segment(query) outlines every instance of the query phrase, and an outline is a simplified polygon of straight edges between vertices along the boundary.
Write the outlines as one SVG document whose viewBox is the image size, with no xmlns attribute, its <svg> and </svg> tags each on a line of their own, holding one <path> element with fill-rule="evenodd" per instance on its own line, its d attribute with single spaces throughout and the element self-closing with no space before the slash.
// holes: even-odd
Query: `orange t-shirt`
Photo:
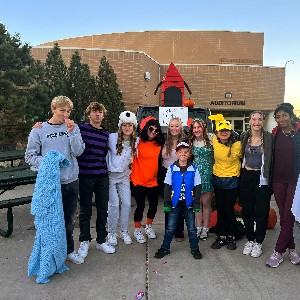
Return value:
<svg viewBox="0 0 300 300">
<path fill-rule="evenodd" d="M 151 187 L 158 186 L 157 178 L 158 166 L 158 160 L 161 149 L 161 146 L 158 146 L 154 141 L 150 141 L 144 142 L 141 139 L 138 144 L 137 149 L 136 155 L 133 159 L 132 166 L 131 180 L 134 186 L 141 185 L 147 187 Z"/>
</svg>

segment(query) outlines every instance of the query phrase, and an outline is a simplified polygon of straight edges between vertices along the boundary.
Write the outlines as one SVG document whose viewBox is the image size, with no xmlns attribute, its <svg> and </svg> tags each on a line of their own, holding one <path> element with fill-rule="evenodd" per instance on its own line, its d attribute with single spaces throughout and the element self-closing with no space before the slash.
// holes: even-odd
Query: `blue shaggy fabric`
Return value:
<svg viewBox="0 0 300 300">
<path fill-rule="evenodd" d="M 37 275 L 36 283 L 49 283 L 49 276 L 57 273 L 61 273 L 69 269 L 64 263 L 66 259 L 67 253 L 66 234 L 62 201 L 60 178 L 60 168 L 70 166 L 69 161 L 59 152 L 51 150 L 44 157 L 39 169 L 33 195 L 31 207 L 31 214 L 35 216 L 34 222 L 36 230 L 36 235 L 31 255 L 28 264 L 28 276 Z"/>
</svg>

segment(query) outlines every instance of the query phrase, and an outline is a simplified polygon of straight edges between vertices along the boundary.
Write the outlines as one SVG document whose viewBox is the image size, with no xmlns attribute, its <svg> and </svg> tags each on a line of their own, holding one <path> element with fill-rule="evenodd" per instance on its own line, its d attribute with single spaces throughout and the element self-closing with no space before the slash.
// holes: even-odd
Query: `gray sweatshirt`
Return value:
<svg viewBox="0 0 300 300">
<path fill-rule="evenodd" d="M 71 163 L 70 167 L 61 169 L 61 183 L 66 184 L 70 183 L 78 179 L 79 168 L 76 157 L 83 153 L 85 145 L 82 139 L 78 125 L 75 125 L 74 129 L 70 132 L 68 132 L 65 124 L 56 125 L 52 125 L 46 122 L 42 122 L 42 128 L 33 128 L 29 134 L 27 148 L 25 154 L 25 161 L 38 169 L 44 156 L 50 150 L 56 150 L 65 156 Z"/>
</svg>

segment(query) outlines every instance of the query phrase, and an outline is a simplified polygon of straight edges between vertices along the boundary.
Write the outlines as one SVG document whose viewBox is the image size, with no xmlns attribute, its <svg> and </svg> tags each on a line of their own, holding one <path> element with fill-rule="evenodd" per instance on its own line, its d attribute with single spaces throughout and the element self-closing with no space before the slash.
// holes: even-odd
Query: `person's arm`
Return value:
<svg viewBox="0 0 300 300">
<path fill-rule="evenodd" d="M 164 182 L 165 183 L 164 190 L 164 211 L 166 212 L 170 212 L 171 210 L 172 202 L 171 198 L 172 194 L 172 172 L 170 166 L 167 170 L 166 176 Z"/>
<path fill-rule="evenodd" d="M 32 166 L 36 167 L 38 168 L 43 158 L 42 155 L 42 145 L 39 132 L 39 129 L 32 129 L 29 135 L 28 140 L 27 147 L 25 153 L 25 162 Z"/>
<path fill-rule="evenodd" d="M 80 156 L 83 152 L 85 148 L 85 145 L 82 139 L 82 137 L 79 128 L 77 124 L 75 124 L 73 129 L 70 131 L 69 132 L 70 141 L 71 151 L 75 156 Z"/>
<path fill-rule="evenodd" d="M 199 211 L 200 207 L 200 199 L 202 190 L 201 179 L 198 169 L 196 169 L 194 179 L 194 210 Z"/>
</svg>

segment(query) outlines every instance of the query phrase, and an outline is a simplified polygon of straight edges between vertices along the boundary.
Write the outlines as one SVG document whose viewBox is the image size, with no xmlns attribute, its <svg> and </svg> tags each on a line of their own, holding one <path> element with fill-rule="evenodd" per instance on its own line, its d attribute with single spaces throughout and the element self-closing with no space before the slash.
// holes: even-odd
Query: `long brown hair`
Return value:
<svg viewBox="0 0 300 300">
<path fill-rule="evenodd" d="M 251 144 L 252 132 L 251 127 L 249 130 L 248 145 L 249 145 L 248 150 L 247 150 L 249 154 L 251 154 L 251 150 L 250 148 Z M 256 114 L 256 113 L 261 115 L 263 119 L 264 120 L 265 120 L 265 116 L 263 112 L 261 111 L 256 110 L 256 111 L 251 112 L 249 116 L 249 120 L 251 119 L 252 115 Z M 263 145 L 264 143 L 263 144 L 264 133 L 262 128 L 261 130 L 261 153 L 262 155 L 264 151 L 263 150 Z"/>
<path fill-rule="evenodd" d="M 208 136 L 206 124 L 202 119 L 198 119 L 196 118 L 191 122 L 188 135 L 188 143 L 190 146 L 191 147 L 193 146 L 193 142 L 195 139 L 193 132 L 193 127 L 195 123 L 198 123 L 202 129 L 203 133 L 203 138 L 205 142 L 205 146 L 206 146 L 210 145 L 210 141 Z"/>
<path fill-rule="evenodd" d="M 117 155 L 121 155 L 123 148 L 123 140 L 124 142 L 123 136 L 122 125 L 121 125 L 118 131 L 118 135 L 116 147 L 117 153 Z M 136 127 L 137 126 L 133 125 L 133 132 L 131 135 L 130 142 L 130 146 L 132 150 L 132 156 L 134 156 L 136 152 L 136 146 L 135 148 L 136 140 Z"/>
</svg>

